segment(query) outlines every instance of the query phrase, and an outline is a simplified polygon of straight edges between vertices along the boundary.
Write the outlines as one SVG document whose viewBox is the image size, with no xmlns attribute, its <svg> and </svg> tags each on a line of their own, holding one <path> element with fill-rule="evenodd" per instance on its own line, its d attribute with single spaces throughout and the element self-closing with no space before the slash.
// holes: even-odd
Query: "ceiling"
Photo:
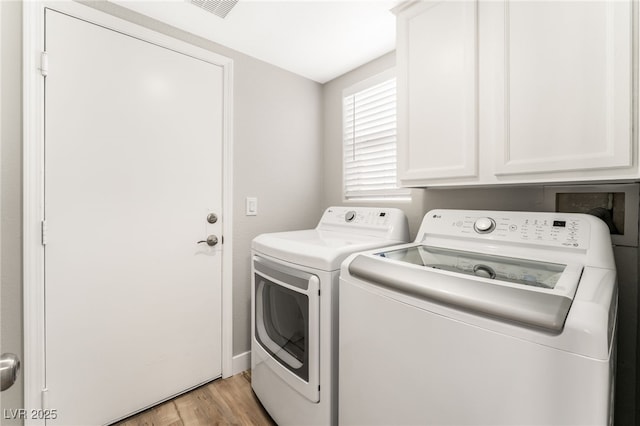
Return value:
<svg viewBox="0 0 640 426">
<path fill-rule="evenodd" d="M 395 49 L 395 17 L 390 10 L 397 4 L 397 0 L 280 0 L 240 0 L 224 19 L 217 16 L 184 0 L 160 0 L 152 1 L 112 0 L 116 4 L 151 17 L 323 84 L 369 61 Z"/>
</svg>

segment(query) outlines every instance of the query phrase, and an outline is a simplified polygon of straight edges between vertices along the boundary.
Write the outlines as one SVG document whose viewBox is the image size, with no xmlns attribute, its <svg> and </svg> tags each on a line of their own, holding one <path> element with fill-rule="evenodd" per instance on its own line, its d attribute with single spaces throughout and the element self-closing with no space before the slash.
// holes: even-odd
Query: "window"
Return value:
<svg viewBox="0 0 640 426">
<path fill-rule="evenodd" d="M 388 72 L 362 82 L 344 91 L 343 98 L 343 185 L 345 200 L 410 200 L 410 190 L 400 189 L 397 185 L 396 142 L 396 79 L 392 73 Z"/>
</svg>

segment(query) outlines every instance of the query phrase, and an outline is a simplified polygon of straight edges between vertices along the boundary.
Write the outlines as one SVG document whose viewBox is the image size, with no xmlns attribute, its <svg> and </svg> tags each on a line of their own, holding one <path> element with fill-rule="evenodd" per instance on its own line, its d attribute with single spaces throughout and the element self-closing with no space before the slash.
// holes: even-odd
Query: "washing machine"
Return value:
<svg viewBox="0 0 640 426">
<path fill-rule="evenodd" d="M 332 425 L 337 423 L 337 387 L 338 357 L 337 353 L 338 309 L 338 283 L 341 263 L 349 254 L 359 251 L 393 245 L 409 241 L 407 219 L 402 210 L 390 208 L 373 208 L 329 207 L 324 213 L 315 229 L 259 235 L 252 242 L 252 329 L 251 348 L 252 388 L 266 410 L 279 425 Z"/>
<path fill-rule="evenodd" d="M 609 230 L 599 218 L 580 214 L 445 210 L 433 210 L 425 216 L 414 243 L 354 254 L 343 262 L 340 281 L 339 372 L 339 423 L 345 425 L 612 425 L 617 307 L 616 273 Z"/>
</svg>

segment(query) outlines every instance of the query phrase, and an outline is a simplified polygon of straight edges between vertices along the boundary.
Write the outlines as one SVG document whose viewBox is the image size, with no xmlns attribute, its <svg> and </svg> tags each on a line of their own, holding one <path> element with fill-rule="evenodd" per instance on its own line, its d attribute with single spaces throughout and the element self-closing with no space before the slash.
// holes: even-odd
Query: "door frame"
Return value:
<svg viewBox="0 0 640 426">
<path fill-rule="evenodd" d="M 44 9 L 49 8 L 189 56 L 220 66 L 223 74 L 222 199 L 222 235 L 227 237 L 222 246 L 221 314 L 222 318 L 222 378 L 233 375 L 232 281 L 233 261 L 232 233 L 233 205 L 232 189 L 233 143 L 233 60 L 218 54 L 72 1 L 25 1 L 23 5 L 23 244 L 24 361 L 24 406 L 28 414 L 31 409 L 56 408 L 47 406 L 45 374 L 45 355 L 44 246 L 42 242 L 42 221 L 44 217 L 44 107 L 45 82 L 41 54 L 44 50 L 45 34 Z M 25 425 L 44 424 L 44 420 L 27 417 Z"/>
</svg>

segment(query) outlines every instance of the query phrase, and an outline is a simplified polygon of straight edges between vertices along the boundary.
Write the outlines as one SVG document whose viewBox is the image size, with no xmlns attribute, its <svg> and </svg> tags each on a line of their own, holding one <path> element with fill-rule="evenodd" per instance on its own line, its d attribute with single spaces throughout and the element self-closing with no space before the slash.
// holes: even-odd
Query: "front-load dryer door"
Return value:
<svg viewBox="0 0 640 426">
<path fill-rule="evenodd" d="M 319 402 L 319 278 L 314 275 L 254 256 L 255 323 L 254 327 L 255 339 L 268 356 L 264 362 L 283 380 L 312 402 Z"/>
</svg>

